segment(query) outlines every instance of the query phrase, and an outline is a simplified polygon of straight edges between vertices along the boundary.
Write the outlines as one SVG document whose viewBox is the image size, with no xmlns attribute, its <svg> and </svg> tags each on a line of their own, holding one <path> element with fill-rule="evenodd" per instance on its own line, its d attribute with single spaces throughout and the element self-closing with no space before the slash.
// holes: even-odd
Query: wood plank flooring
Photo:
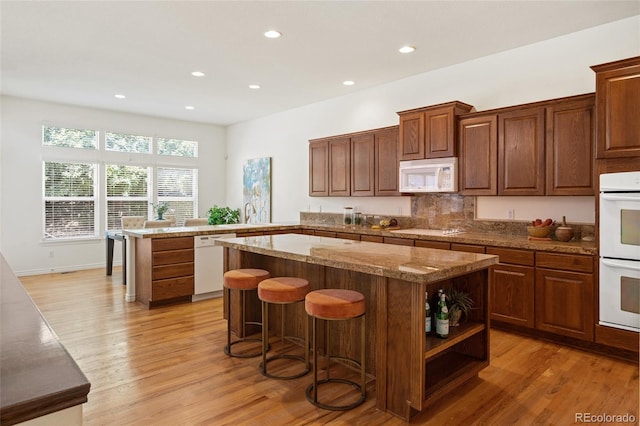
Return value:
<svg viewBox="0 0 640 426">
<path fill-rule="evenodd" d="M 91 382 L 89 400 L 84 407 L 84 424 L 93 425 L 403 425 L 404 421 L 375 409 L 375 387 L 373 382 L 368 384 L 368 400 L 361 406 L 348 412 L 334 412 L 317 409 L 306 401 L 305 390 L 311 379 L 311 374 L 289 382 L 266 379 L 258 371 L 259 359 L 234 359 L 223 354 L 227 323 L 223 320 L 221 298 L 149 310 L 138 304 L 124 301 L 124 288 L 119 270 L 109 277 L 104 275 L 104 269 L 68 273 L 21 277 L 24 286 L 70 353 Z M 500 331 L 491 330 L 491 365 L 461 387 L 455 398 L 445 399 L 430 410 L 412 419 L 412 424 L 483 425 L 531 424 L 552 425 L 572 424 L 576 422 L 576 413 L 633 415 L 637 425 L 639 414 L 638 365 Z"/>
</svg>

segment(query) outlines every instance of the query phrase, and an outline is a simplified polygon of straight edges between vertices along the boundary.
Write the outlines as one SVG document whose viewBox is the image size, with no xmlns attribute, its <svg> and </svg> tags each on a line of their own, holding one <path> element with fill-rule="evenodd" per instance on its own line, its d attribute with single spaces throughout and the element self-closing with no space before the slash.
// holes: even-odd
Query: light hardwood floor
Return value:
<svg viewBox="0 0 640 426">
<path fill-rule="evenodd" d="M 222 349 L 226 336 L 226 323 L 223 319 L 221 298 L 146 311 L 140 304 L 125 302 L 120 272 L 117 267 L 112 277 L 104 276 L 104 269 L 24 277 L 20 278 L 28 292 L 70 353 L 91 382 L 89 400 L 84 407 L 84 424 L 89 425 L 309 425 L 321 424 L 350 425 L 402 425 L 406 422 L 375 409 L 374 383 L 368 385 L 369 396 L 365 404 L 348 412 L 333 412 L 315 408 L 305 400 L 305 389 L 311 379 L 310 375 L 291 381 L 278 381 L 265 378 L 257 372 L 258 359 L 236 359 L 225 356 Z M 479 377 L 463 385 L 456 396 L 445 400 L 413 419 L 411 424 L 484 425 L 538 424 L 559 425 L 575 423 L 576 413 L 633 415 L 637 425 L 639 413 L 638 365 L 499 331 L 491 330 L 491 365 L 480 373 Z"/>
</svg>

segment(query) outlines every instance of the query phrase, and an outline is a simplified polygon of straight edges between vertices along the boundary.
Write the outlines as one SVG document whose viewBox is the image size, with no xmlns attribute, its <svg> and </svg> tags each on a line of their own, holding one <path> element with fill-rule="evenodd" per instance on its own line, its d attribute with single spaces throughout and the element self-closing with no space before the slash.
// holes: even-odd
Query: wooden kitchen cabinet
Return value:
<svg viewBox="0 0 640 426">
<path fill-rule="evenodd" d="M 397 125 L 392 127 L 381 129 L 374 133 L 374 151 L 375 155 L 374 178 L 375 182 L 374 189 L 374 195 L 379 196 L 395 196 L 400 195 L 399 188 L 398 156 L 398 139 L 399 129 Z"/>
<path fill-rule="evenodd" d="M 544 195 L 545 187 L 545 110 L 542 106 L 507 112 L 498 115 L 498 195 Z"/>
<path fill-rule="evenodd" d="M 595 95 L 589 94 L 580 98 L 576 97 L 572 101 L 549 105 L 546 110 L 546 195 L 595 195 L 594 179 L 595 149 Z"/>
<path fill-rule="evenodd" d="M 328 140 L 318 140 L 309 142 L 309 196 L 329 196 L 329 167 L 328 144 Z"/>
<path fill-rule="evenodd" d="M 375 192 L 374 187 L 375 152 L 374 135 L 371 133 L 354 136 L 350 138 L 351 144 L 351 174 L 351 196 L 373 196 Z"/>
<path fill-rule="evenodd" d="M 497 138 L 497 114 L 478 116 L 460 119 L 458 132 L 459 138 L 459 192 L 464 195 L 497 195 L 498 143 Z"/>
<path fill-rule="evenodd" d="M 490 254 L 499 255 L 500 263 L 490 268 L 490 291 L 491 307 L 490 316 L 492 320 L 504 322 L 530 328 L 534 328 L 534 300 L 535 296 L 534 289 L 535 276 L 534 269 L 534 255 L 533 251 L 493 247 L 487 247 L 486 252 Z"/>
<path fill-rule="evenodd" d="M 536 312 L 535 325 L 537 329 L 587 341 L 594 341 L 595 313 L 594 299 L 593 258 L 589 256 L 560 255 L 553 253 L 546 253 L 536 252 L 536 259 L 535 300 Z M 550 269 L 554 267 L 563 269 Z"/>
<path fill-rule="evenodd" d="M 400 121 L 398 159 L 402 161 L 429 158 L 457 157 L 457 129 L 456 116 L 470 112 L 473 106 L 457 101 L 441 104 L 399 112 Z"/>
<path fill-rule="evenodd" d="M 640 56 L 590 67 L 596 72 L 596 102 L 597 134 L 596 157 L 600 159 L 617 158 L 640 156 L 640 110 Z"/>
<path fill-rule="evenodd" d="M 348 136 L 331 139 L 328 141 L 329 163 L 329 196 L 347 196 L 351 195 L 351 140 Z"/>
<path fill-rule="evenodd" d="M 136 299 L 150 308 L 156 306 L 173 303 L 184 302 L 190 302 L 194 291 L 194 242 L 193 237 L 178 237 L 174 238 L 155 238 L 151 239 L 137 238 L 135 251 L 136 265 L 135 273 Z"/>
</svg>

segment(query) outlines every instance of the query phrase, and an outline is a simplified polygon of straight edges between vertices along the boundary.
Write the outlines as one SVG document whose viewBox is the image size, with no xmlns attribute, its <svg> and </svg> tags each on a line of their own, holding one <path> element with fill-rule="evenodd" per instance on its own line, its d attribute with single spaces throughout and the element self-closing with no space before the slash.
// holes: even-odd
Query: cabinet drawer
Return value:
<svg viewBox="0 0 640 426">
<path fill-rule="evenodd" d="M 335 238 L 336 237 L 336 233 L 335 232 L 319 230 L 315 230 L 315 234 L 316 236 L 327 237 Z"/>
<path fill-rule="evenodd" d="M 511 249 L 495 247 L 487 247 L 486 252 L 487 254 L 498 255 L 500 263 L 507 264 L 511 264 L 529 266 L 534 266 L 534 252 L 526 250 Z"/>
<path fill-rule="evenodd" d="M 152 267 L 152 280 L 160 280 L 164 279 L 189 276 L 194 274 L 194 262 L 187 262 L 189 263 L 184 263 Z"/>
<path fill-rule="evenodd" d="M 451 246 L 451 250 L 454 251 L 470 252 L 475 253 L 485 253 L 485 247 L 483 246 L 466 244 L 452 243 Z"/>
<path fill-rule="evenodd" d="M 593 271 L 593 265 L 594 261 L 592 256 L 588 256 L 572 255 L 540 252 L 536 252 L 536 266 L 544 268 L 564 270 L 570 271 L 592 273 Z"/>
<path fill-rule="evenodd" d="M 305 229 L 301 232 L 305 235 L 315 235 L 315 233 L 313 229 Z"/>
<path fill-rule="evenodd" d="M 384 242 L 384 238 L 382 236 L 370 235 L 361 235 L 361 241 L 370 242 L 382 243 Z"/>
<path fill-rule="evenodd" d="M 152 282 L 152 293 L 151 300 L 155 301 L 160 300 L 192 295 L 194 292 L 194 276 L 185 277 L 157 280 Z"/>
<path fill-rule="evenodd" d="M 389 237 L 384 237 L 383 242 L 386 244 L 391 244 L 407 246 L 412 246 L 414 245 L 414 241 L 412 239 L 408 239 Z"/>
<path fill-rule="evenodd" d="M 168 238 L 152 239 L 152 252 L 161 251 L 172 250 L 185 249 L 189 248 L 193 249 L 194 245 L 193 237 L 180 237 L 176 238 Z"/>
<path fill-rule="evenodd" d="M 415 246 L 417 247 L 432 248 L 437 249 L 450 250 L 451 246 L 451 244 L 447 242 L 435 241 L 420 240 L 416 240 L 415 242 Z"/>
<path fill-rule="evenodd" d="M 152 253 L 153 266 L 169 265 L 174 264 L 190 262 L 194 262 L 194 251 L 193 247 L 188 249 L 156 252 Z"/>
<path fill-rule="evenodd" d="M 359 234 L 349 233 L 344 233 L 338 232 L 336 235 L 337 238 L 352 240 L 360 241 L 360 236 Z"/>
</svg>

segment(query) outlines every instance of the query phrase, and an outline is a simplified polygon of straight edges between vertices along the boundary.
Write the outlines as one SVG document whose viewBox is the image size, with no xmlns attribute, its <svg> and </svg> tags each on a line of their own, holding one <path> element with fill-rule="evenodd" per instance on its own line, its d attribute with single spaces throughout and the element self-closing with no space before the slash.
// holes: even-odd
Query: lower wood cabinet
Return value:
<svg viewBox="0 0 640 426">
<path fill-rule="evenodd" d="M 534 328 L 534 282 L 535 276 L 533 267 L 503 264 L 493 266 L 490 270 L 491 319 L 530 328 Z"/>
</svg>

